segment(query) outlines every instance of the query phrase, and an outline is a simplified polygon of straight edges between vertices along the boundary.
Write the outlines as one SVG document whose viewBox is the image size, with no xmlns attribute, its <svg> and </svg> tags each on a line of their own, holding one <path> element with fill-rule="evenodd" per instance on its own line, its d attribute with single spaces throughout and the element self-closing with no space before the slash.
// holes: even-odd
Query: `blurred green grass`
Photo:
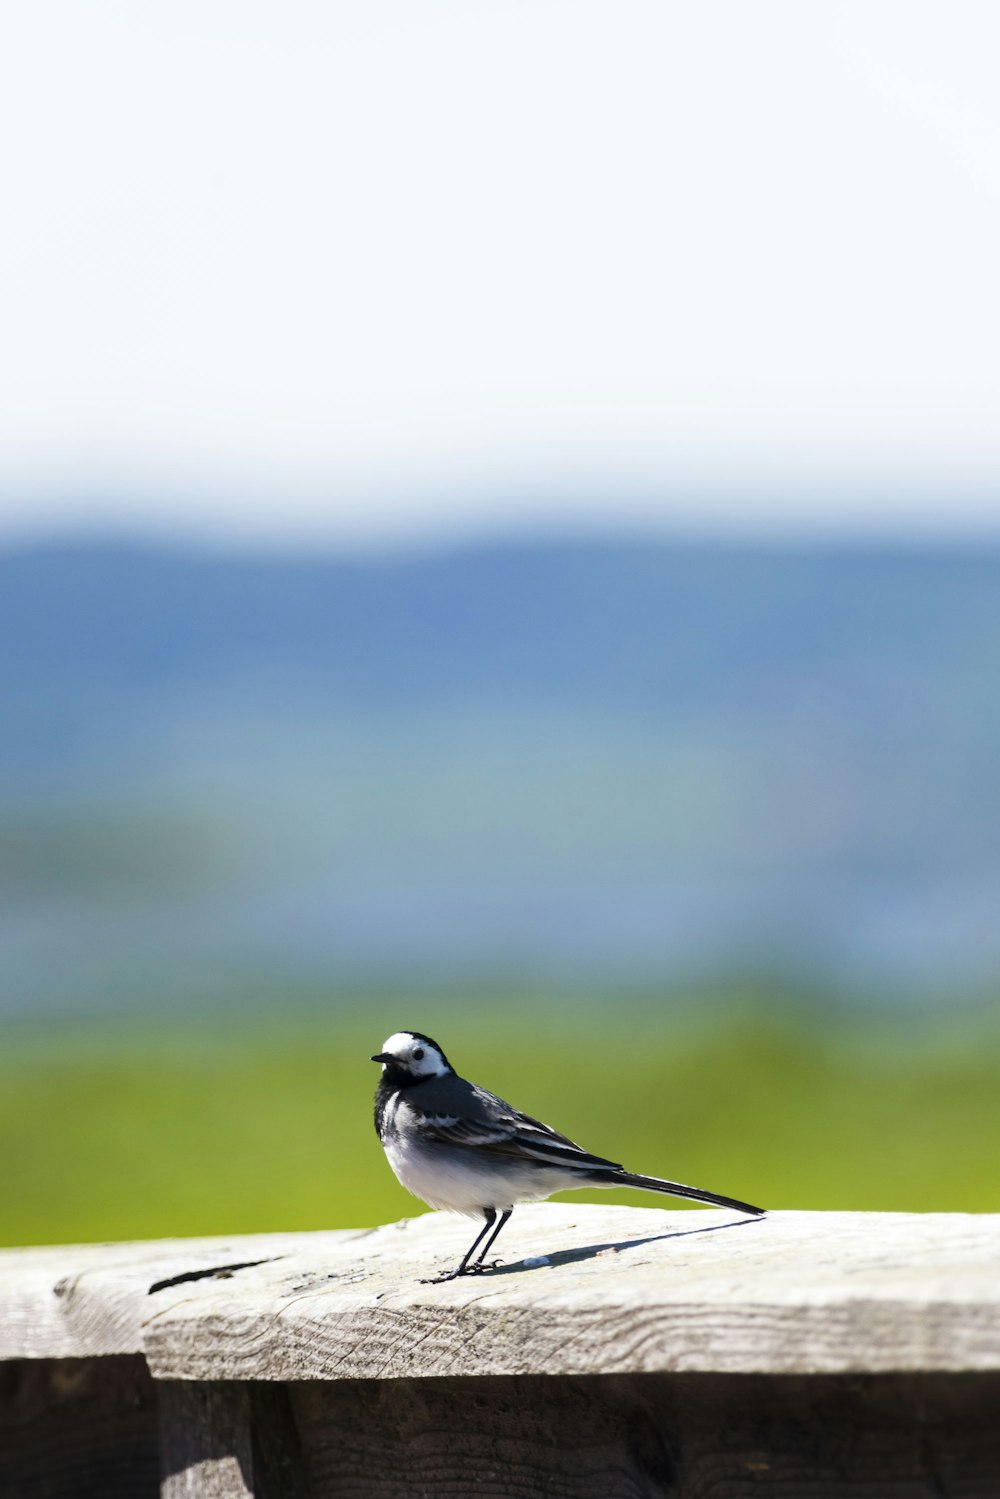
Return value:
<svg viewBox="0 0 1000 1499">
<path fill-rule="evenodd" d="M 0 1146 L 4 1183 L 0 1239 L 5 1245 L 371 1225 L 424 1210 L 392 1178 L 371 1127 L 376 1068 L 367 1059 L 388 1033 L 409 1025 L 438 1036 L 457 1068 L 599 1152 L 639 1169 L 746 1198 L 769 1207 L 904 1210 L 999 1211 L 1000 1029 L 989 1019 L 875 1020 L 753 1000 L 667 1010 L 653 1004 L 604 1005 L 497 995 L 416 1003 L 369 995 L 326 1012 L 198 1023 L 189 1017 L 130 1027 L 73 1027 L 8 1035 L 0 1066 Z M 594 1192 L 573 1199 L 653 1205 L 646 1194 Z"/>
</svg>

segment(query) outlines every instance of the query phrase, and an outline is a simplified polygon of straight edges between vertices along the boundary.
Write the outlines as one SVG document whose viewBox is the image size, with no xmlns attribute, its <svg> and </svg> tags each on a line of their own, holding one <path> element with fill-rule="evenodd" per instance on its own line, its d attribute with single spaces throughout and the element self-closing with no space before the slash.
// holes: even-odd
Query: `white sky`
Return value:
<svg viewBox="0 0 1000 1499">
<path fill-rule="evenodd" d="M 0 65 L 0 532 L 64 523 L 167 525 L 239 535 L 349 538 L 557 518 L 927 527 L 1000 523 L 1000 9 L 990 0 L 703 0 L 270 0 L 35 0 L 9 10 Z"/>
</svg>

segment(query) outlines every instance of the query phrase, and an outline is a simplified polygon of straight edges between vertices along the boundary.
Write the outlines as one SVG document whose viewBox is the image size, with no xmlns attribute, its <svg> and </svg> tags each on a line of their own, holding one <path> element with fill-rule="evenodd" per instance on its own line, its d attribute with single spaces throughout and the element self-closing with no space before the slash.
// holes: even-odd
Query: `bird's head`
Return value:
<svg viewBox="0 0 1000 1499">
<path fill-rule="evenodd" d="M 371 1060 L 382 1064 L 384 1080 L 396 1086 L 404 1086 L 430 1078 L 445 1076 L 453 1071 L 442 1050 L 432 1039 L 418 1032 L 410 1031 L 400 1031 L 387 1038 L 380 1053 L 373 1055 Z"/>
</svg>

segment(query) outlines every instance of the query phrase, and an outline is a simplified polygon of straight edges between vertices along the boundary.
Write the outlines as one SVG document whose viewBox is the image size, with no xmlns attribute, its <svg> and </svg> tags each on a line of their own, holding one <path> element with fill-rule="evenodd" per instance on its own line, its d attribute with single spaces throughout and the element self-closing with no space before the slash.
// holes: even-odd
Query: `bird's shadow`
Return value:
<svg viewBox="0 0 1000 1499">
<path fill-rule="evenodd" d="M 496 1263 L 484 1274 L 490 1277 L 526 1272 L 538 1268 L 554 1267 L 586 1261 L 608 1251 L 622 1252 L 665 1240 L 730 1230 L 765 1220 L 761 1217 L 743 1217 L 729 1222 L 690 1229 L 680 1229 L 661 1234 L 623 1241 L 612 1241 L 553 1252 L 544 1256 L 547 1265 L 527 1264 L 524 1259 L 510 1264 Z"/>
</svg>

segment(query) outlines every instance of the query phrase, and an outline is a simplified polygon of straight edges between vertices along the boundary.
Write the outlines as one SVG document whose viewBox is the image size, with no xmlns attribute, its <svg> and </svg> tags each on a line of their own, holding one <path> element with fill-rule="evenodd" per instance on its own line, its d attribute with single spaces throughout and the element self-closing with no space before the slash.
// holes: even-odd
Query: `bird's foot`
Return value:
<svg viewBox="0 0 1000 1499">
<path fill-rule="evenodd" d="M 433 1277 L 420 1279 L 420 1284 L 436 1284 L 445 1283 L 461 1277 L 478 1275 L 497 1268 L 503 1264 L 503 1260 L 498 1259 L 488 1262 L 478 1262 L 465 1267 L 461 1266 Z"/>
</svg>

